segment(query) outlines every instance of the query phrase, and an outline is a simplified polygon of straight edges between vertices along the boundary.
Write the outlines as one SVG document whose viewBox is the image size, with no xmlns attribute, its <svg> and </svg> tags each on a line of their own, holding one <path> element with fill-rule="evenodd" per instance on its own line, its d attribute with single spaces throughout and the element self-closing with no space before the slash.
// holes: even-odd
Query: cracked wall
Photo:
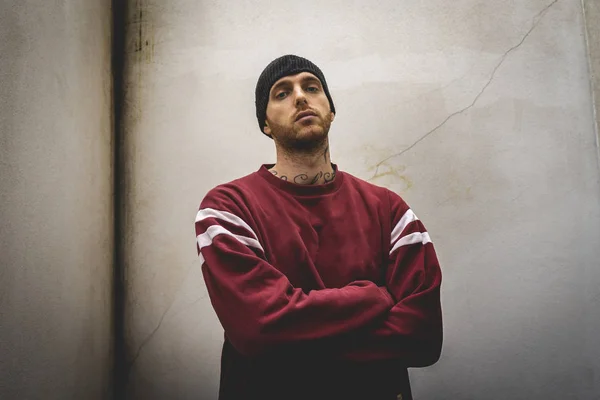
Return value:
<svg viewBox="0 0 600 400">
<path fill-rule="evenodd" d="M 411 371 L 416 399 L 495 399 L 590 398 L 600 391 L 600 344 L 593 333 L 598 325 L 600 234 L 600 186 L 582 3 L 574 0 L 499 2 L 478 0 L 407 2 L 381 1 L 377 7 L 366 1 L 354 2 L 352 8 L 341 2 L 245 3 L 179 0 L 168 3 L 140 0 L 130 3 L 125 108 L 126 202 L 123 222 L 126 282 L 126 329 L 129 397 L 136 399 L 185 398 L 216 399 L 222 332 L 206 294 L 196 253 L 193 222 L 201 198 L 211 187 L 257 170 L 260 164 L 274 161 L 273 143 L 259 132 L 254 113 L 254 85 L 265 64 L 283 53 L 295 53 L 313 60 L 324 70 L 338 112 L 331 131 L 332 161 L 354 175 L 399 192 L 424 221 L 438 250 L 444 273 L 445 348 L 440 362 L 431 368 Z"/>
<path fill-rule="evenodd" d="M 68 0 L 45 2 L 7 0 L 0 2 L 0 167 L 0 399 L 107 399 L 110 393 L 112 318 L 112 268 L 113 260 L 111 76 L 111 1 L 80 2 Z"/>
</svg>

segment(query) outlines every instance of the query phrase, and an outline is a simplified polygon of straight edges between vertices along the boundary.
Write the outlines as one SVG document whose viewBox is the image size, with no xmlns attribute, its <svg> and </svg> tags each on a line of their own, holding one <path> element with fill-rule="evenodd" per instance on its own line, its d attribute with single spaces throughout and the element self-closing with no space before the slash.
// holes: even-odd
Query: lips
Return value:
<svg viewBox="0 0 600 400">
<path fill-rule="evenodd" d="M 304 117 L 309 116 L 316 116 L 317 114 L 313 111 L 305 111 L 301 112 L 297 115 L 295 120 L 297 121 Z"/>
</svg>

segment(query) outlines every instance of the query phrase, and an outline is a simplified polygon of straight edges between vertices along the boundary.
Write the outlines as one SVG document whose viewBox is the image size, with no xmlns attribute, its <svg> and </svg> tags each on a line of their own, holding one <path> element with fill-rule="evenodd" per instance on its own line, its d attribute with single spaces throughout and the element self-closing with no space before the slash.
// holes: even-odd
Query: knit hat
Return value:
<svg viewBox="0 0 600 400">
<path fill-rule="evenodd" d="M 256 114 L 261 132 L 270 138 L 271 136 L 264 133 L 265 122 L 266 118 L 266 111 L 269 99 L 269 95 L 271 88 L 275 82 L 284 77 L 297 74 L 301 72 L 309 72 L 315 75 L 320 80 L 330 105 L 331 111 L 335 113 L 334 105 L 327 86 L 325 78 L 321 70 L 317 66 L 307 59 L 294 55 L 284 55 L 272 61 L 262 72 L 258 80 L 255 91 L 255 98 Z"/>
</svg>

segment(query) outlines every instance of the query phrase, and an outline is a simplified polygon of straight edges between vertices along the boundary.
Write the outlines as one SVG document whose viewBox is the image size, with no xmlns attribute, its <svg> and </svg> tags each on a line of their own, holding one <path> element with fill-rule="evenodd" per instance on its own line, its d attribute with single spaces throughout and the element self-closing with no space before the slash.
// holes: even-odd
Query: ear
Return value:
<svg viewBox="0 0 600 400">
<path fill-rule="evenodd" d="M 265 125 L 263 129 L 263 132 L 268 135 L 271 136 L 271 128 L 269 126 L 267 121 L 265 121 Z"/>
<path fill-rule="evenodd" d="M 332 123 L 335 118 L 335 114 L 334 112 L 330 112 L 331 116 L 331 121 Z"/>
</svg>

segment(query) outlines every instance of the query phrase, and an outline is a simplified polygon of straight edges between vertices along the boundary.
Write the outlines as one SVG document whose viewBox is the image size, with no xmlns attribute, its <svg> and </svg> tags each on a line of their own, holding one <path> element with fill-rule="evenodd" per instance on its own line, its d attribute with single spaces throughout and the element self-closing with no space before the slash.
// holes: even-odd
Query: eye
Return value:
<svg viewBox="0 0 600 400">
<path fill-rule="evenodd" d="M 306 89 L 310 92 L 316 92 L 320 89 L 316 86 L 311 86 Z"/>
<path fill-rule="evenodd" d="M 282 91 L 282 92 L 277 93 L 275 97 L 278 99 L 283 99 L 287 93 L 287 92 Z"/>
</svg>

